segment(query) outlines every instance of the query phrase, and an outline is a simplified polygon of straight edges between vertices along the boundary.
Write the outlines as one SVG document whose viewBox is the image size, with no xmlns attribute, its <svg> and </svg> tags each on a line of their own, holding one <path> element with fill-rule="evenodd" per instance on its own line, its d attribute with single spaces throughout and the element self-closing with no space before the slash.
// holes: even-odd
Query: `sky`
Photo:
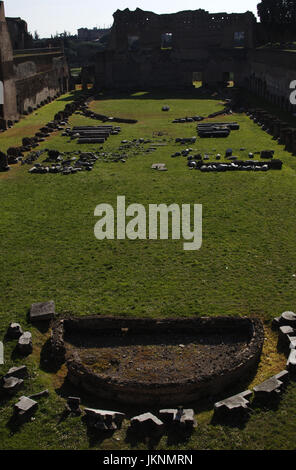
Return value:
<svg viewBox="0 0 296 470">
<path fill-rule="evenodd" d="M 66 31 L 72 34 L 77 34 L 77 29 L 83 27 L 91 28 L 96 27 L 108 27 L 112 25 L 113 21 L 113 13 L 118 9 L 123 10 L 126 8 L 133 10 L 139 8 L 157 13 L 171 13 L 183 10 L 195 10 L 200 8 L 213 13 L 224 12 L 230 13 L 234 12 L 238 13 L 248 11 L 252 11 L 255 15 L 257 11 L 257 5 L 260 0 L 151 0 L 4 0 L 6 16 L 11 17 L 20 17 L 27 22 L 29 32 L 33 33 L 37 31 L 40 37 L 47 37 Z"/>
</svg>

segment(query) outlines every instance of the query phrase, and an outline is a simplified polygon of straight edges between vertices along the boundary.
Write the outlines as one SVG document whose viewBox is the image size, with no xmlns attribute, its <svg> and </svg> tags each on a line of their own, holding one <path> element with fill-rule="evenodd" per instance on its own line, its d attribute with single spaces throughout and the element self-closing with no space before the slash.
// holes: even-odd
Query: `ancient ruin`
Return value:
<svg viewBox="0 0 296 470">
<path fill-rule="evenodd" d="M 101 398 L 106 398 L 125 403 L 157 405 L 177 405 L 195 400 L 208 395 L 215 395 L 245 377 L 255 369 L 260 357 L 263 341 L 263 330 L 261 322 L 256 319 L 226 317 L 187 319 L 132 319 L 113 317 L 99 317 L 72 318 L 56 321 L 53 325 L 51 344 L 52 360 L 66 362 L 68 370 L 68 379 L 76 386 Z"/>
<path fill-rule="evenodd" d="M 254 37 L 256 21 L 254 15 L 250 12 L 242 14 L 229 14 L 225 13 L 211 14 L 203 10 L 187 11 L 171 14 L 164 14 L 160 15 L 137 8 L 133 13 L 127 9 L 123 11 L 117 10 L 114 14 L 114 23 L 112 27 L 109 43 L 106 50 L 98 54 L 95 66 L 95 75 L 97 87 L 116 89 L 148 89 L 160 87 L 171 88 L 182 88 L 191 87 L 194 76 L 206 83 L 227 82 L 230 78 L 232 72 L 236 81 L 243 82 L 246 66 L 246 51 L 254 46 Z"/>
<path fill-rule="evenodd" d="M 194 80 L 201 81 L 203 86 L 215 88 L 233 80 L 236 86 L 244 87 L 286 109 L 292 111 L 294 107 L 289 100 L 289 84 L 295 77 L 296 64 L 292 52 L 288 51 L 258 48 L 262 34 L 262 25 L 257 22 L 253 13 L 249 12 L 240 14 L 212 13 L 201 9 L 193 11 L 185 11 L 169 14 L 157 14 L 137 8 L 135 11 L 125 10 L 117 10 L 114 14 L 114 21 L 106 50 L 97 52 L 94 66 L 86 68 L 83 74 L 84 81 L 93 80 L 97 89 L 116 89 L 120 90 L 164 88 L 179 89 L 191 88 Z"/>
<path fill-rule="evenodd" d="M 49 102 L 60 94 L 69 90 L 69 69 L 63 51 L 59 48 L 35 49 L 27 49 L 28 43 L 26 39 L 27 30 L 26 23 L 22 20 L 18 18 L 5 19 L 4 2 L 0 0 L 0 42 L 1 46 L 0 51 L 0 129 L 5 129 L 19 119 L 20 115 L 29 113 L 41 106 Z"/>
</svg>

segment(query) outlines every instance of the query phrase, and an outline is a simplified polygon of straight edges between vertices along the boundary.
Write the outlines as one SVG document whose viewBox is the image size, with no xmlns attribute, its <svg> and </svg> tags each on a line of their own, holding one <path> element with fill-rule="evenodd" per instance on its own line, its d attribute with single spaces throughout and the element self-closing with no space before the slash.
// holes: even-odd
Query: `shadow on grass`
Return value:
<svg viewBox="0 0 296 470">
<path fill-rule="evenodd" d="M 282 394 L 278 394 L 277 396 L 273 397 L 271 397 L 268 401 L 260 399 L 255 397 L 252 402 L 251 404 L 252 408 L 256 409 L 260 409 L 262 411 L 277 411 L 281 402 L 282 396 Z"/>
<path fill-rule="evenodd" d="M 125 442 L 131 445 L 131 447 L 135 447 L 142 443 L 146 445 L 149 450 L 153 450 L 158 444 L 162 436 L 161 434 L 148 435 L 145 433 L 140 432 L 136 432 L 130 427 L 129 427 L 126 432 Z"/>
<path fill-rule="evenodd" d="M 99 430 L 93 427 L 88 425 L 87 422 L 85 415 L 82 419 L 82 422 L 85 424 L 86 428 L 87 436 L 89 443 L 90 448 L 96 446 L 100 444 L 106 439 L 107 439 L 111 438 L 116 430 Z"/>
<path fill-rule="evenodd" d="M 143 412 L 143 407 L 131 406 L 126 405 L 122 403 L 118 402 L 110 397 L 110 399 L 103 399 L 89 393 L 80 388 L 75 386 L 66 376 L 63 383 L 59 388 L 55 389 L 55 392 L 61 397 L 65 399 L 71 396 L 81 397 L 81 403 L 84 407 L 97 409 L 110 410 L 121 412 L 125 414 L 127 419 Z"/>
<path fill-rule="evenodd" d="M 79 97 L 80 96 L 76 94 L 77 92 L 73 93 L 70 94 L 72 95 L 65 97 L 61 98 L 57 98 L 56 101 L 59 102 L 70 102 L 68 101 L 72 102 L 75 99 Z"/>
<path fill-rule="evenodd" d="M 52 373 L 56 373 L 60 368 L 63 362 L 55 360 L 56 359 L 52 357 L 52 353 L 51 340 L 49 337 L 48 339 L 44 344 L 41 350 L 40 355 L 40 361 L 39 365 L 40 369 L 44 371 L 45 372 Z"/>
<path fill-rule="evenodd" d="M 239 410 L 235 413 L 234 412 L 231 416 L 223 415 L 217 416 L 213 415 L 212 419 L 210 424 L 215 425 L 225 426 L 242 430 L 244 429 L 249 419 L 252 412 L 252 410 L 248 409 L 250 410 L 246 411 L 242 414 Z"/>
<path fill-rule="evenodd" d="M 9 395 L 9 394 L 2 391 L 0 393 L 0 408 L 4 407 L 4 405 L 5 407 L 8 401 L 9 403 L 10 399 L 11 401 L 12 395 Z"/>
<path fill-rule="evenodd" d="M 184 429 L 178 427 L 178 425 L 172 425 L 167 428 L 167 433 L 166 431 L 167 437 L 167 445 L 174 445 L 183 444 L 187 443 L 190 439 L 194 431 L 194 427 L 193 429 L 188 429 L 184 428 Z"/>
<path fill-rule="evenodd" d="M 34 412 L 30 412 L 32 413 L 29 413 L 25 416 L 20 417 L 14 414 L 11 417 L 7 423 L 6 426 L 10 431 L 11 435 L 15 434 L 20 431 L 23 425 L 31 421 L 34 414 Z"/>
<path fill-rule="evenodd" d="M 13 361 L 21 359 L 24 359 L 30 356 L 31 352 L 27 352 L 26 354 L 20 352 L 18 348 L 18 343 L 13 350 L 11 354 L 11 358 Z"/>
<path fill-rule="evenodd" d="M 186 90 L 151 90 L 135 92 L 134 90 L 126 91 L 121 92 L 116 90 L 113 92 L 107 92 L 95 93 L 94 98 L 101 101 L 104 100 L 118 100 L 122 99 L 126 100 L 130 99 L 135 100 L 154 100 L 177 99 L 184 99 L 215 100 L 220 101 L 224 98 L 228 98 L 232 93 L 227 89 L 223 89 L 214 94 L 213 91 L 205 89 L 199 89 L 194 88 Z"/>
</svg>

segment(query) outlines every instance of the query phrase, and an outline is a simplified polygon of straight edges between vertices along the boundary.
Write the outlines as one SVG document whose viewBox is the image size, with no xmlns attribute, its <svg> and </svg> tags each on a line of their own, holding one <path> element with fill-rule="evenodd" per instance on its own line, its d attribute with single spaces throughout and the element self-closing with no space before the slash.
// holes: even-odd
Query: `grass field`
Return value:
<svg viewBox="0 0 296 470">
<path fill-rule="evenodd" d="M 224 155 L 226 148 L 232 147 L 235 155 L 246 158 L 249 153 L 271 148 L 284 163 L 282 171 L 256 172 L 203 173 L 188 170 L 185 157 L 171 158 L 171 154 L 186 147 L 175 143 L 174 138 L 196 136 L 196 123 L 172 124 L 174 118 L 197 114 L 205 116 L 224 107 L 220 100 L 196 99 L 199 94 L 181 94 L 173 97 L 141 92 L 130 95 L 103 96 L 89 106 L 98 113 L 135 119 L 139 122 L 133 125 L 121 124 L 122 134 L 110 137 L 103 149 L 109 153 L 117 149 L 122 139 L 149 138 L 158 143 L 165 143 L 153 153 L 130 154 L 125 164 L 97 162 L 93 171 L 68 176 L 28 174 L 28 165 L 14 166 L 10 172 L 0 175 L 1 220 L 0 340 L 4 335 L 10 321 L 18 321 L 33 333 L 34 353 L 25 360 L 32 376 L 18 395 L 34 393 L 48 387 L 51 397 L 41 400 L 35 421 L 26 424 L 14 433 L 8 424 L 16 398 L 3 402 L 0 411 L 0 449 L 131 449 L 133 444 L 125 441 L 126 425 L 112 436 L 98 441 L 89 435 L 79 417 L 59 421 L 69 389 L 63 384 L 65 373 L 64 367 L 54 375 L 40 368 L 40 352 L 50 332 L 42 333 L 27 322 L 27 311 L 32 302 L 54 299 L 59 315 L 85 315 L 89 314 L 157 317 L 223 315 L 260 317 L 265 322 L 266 340 L 262 361 L 251 386 L 284 368 L 286 358 L 276 351 L 276 334 L 270 330 L 270 320 L 285 310 L 294 310 L 296 301 L 296 234 L 295 230 L 296 160 L 242 113 L 221 119 L 240 122 L 241 130 L 232 132 L 228 139 L 198 139 L 192 147 L 197 151 Z M 183 240 L 97 240 L 94 236 L 94 210 L 97 204 L 108 203 L 116 207 L 116 195 L 125 195 L 126 203 L 157 204 L 203 204 L 203 244 L 199 251 L 183 251 Z M 294 449 L 296 433 L 296 385 L 291 382 L 277 410 L 256 409 L 244 428 L 211 425 L 212 403 L 196 403 L 198 427 L 187 442 L 168 441 L 164 436 L 156 448 L 189 449 Z M 0 150 L 5 151 L 9 146 L 21 144 L 21 137 L 31 136 L 71 100 L 71 95 L 65 95 L 22 120 L 15 127 L 0 135 Z M 94 145 L 79 146 L 57 132 L 38 147 L 63 151 L 90 150 Z M 12 357 L 14 342 L 5 344 L 5 365 L 1 367 L 5 373 L 8 368 L 24 361 Z M 70 120 L 71 126 L 81 124 L 97 125 L 96 121 L 74 114 Z M 166 163 L 168 172 L 156 172 L 149 169 L 154 162 Z M 94 402 L 96 408 L 105 408 L 111 404 Z M 162 105 L 170 105 L 170 112 L 161 112 Z M 136 448 L 147 448 L 148 443 L 138 443 Z M 86 396 L 83 405 L 92 401 Z"/>
</svg>

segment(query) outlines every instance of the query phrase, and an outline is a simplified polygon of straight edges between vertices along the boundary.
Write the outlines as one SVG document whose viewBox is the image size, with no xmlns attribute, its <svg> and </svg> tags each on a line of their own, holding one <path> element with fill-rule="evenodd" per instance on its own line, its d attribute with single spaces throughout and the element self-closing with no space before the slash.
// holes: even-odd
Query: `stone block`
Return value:
<svg viewBox="0 0 296 470">
<path fill-rule="evenodd" d="M 164 423 L 158 418 L 150 412 L 146 412 L 131 419 L 131 429 L 134 431 L 139 432 L 150 435 L 162 433 L 164 427 Z"/>
<path fill-rule="evenodd" d="M 179 407 L 178 409 L 165 409 L 159 410 L 160 417 L 166 422 L 170 424 L 174 424 L 179 425 L 182 427 L 191 428 L 196 426 L 196 422 L 194 416 L 194 410 L 192 409 L 183 409 L 183 407 Z"/>
<path fill-rule="evenodd" d="M 1 387 L 2 391 L 11 395 L 17 392 L 22 387 L 24 383 L 23 379 L 20 379 L 16 377 L 3 377 L 1 381 Z"/>
<path fill-rule="evenodd" d="M 29 332 L 24 332 L 18 341 L 17 348 L 20 353 L 24 355 L 30 354 L 31 353 L 33 349 L 32 340 L 32 334 Z"/>
<path fill-rule="evenodd" d="M 86 416 L 86 420 L 89 426 L 93 427 L 99 430 L 114 430 L 119 429 L 126 414 L 120 412 L 105 410 L 95 409 L 89 408 L 85 408 L 84 411 Z"/>
<path fill-rule="evenodd" d="M 18 378 L 23 379 L 28 377 L 28 372 L 27 367 L 26 365 L 22 365 L 22 366 L 10 368 L 8 372 L 6 373 L 5 378 L 14 377 Z"/>
<path fill-rule="evenodd" d="M 279 373 L 275 375 L 258 385 L 254 387 L 255 399 L 266 402 L 273 399 L 277 398 L 281 394 L 288 382 L 289 378 L 289 372 L 286 370 L 284 370 Z"/>
<path fill-rule="evenodd" d="M 154 169 L 160 171 L 167 171 L 167 169 L 165 163 L 154 163 L 153 165 L 152 163 L 151 169 Z"/>
<path fill-rule="evenodd" d="M 214 417 L 216 418 L 227 417 L 238 416 L 238 415 L 242 417 L 246 415 L 249 411 L 249 402 L 248 398 L 252 395 L 252 391 L 248 390 L 243 392 L 225 399 L 214 404 Z"/>
<path fill-rule="evenodd" d="M 55 305 L 54 301 L 50 301 L 46 302 L 34 303 L 31 305 L 30 312 L 30 320 L 31 322 L 36 321 L 47 321 L 53 319 L 55 315 Z"/>
<path fill-rule="evenodd" d="M 280 325 L 287 325 L 293 327 L 295 327 L 296 325 L 296 315 L 294 312 L 290 311 L 286 311 L 282 313 L 280 317 Z"/>
<path fill-rule="evenodd" d="M 20 419 L 25 419 L 31 416 L 35 412 L 38 407 L 38 403 L 30 398 L 25 396 L 21 396 L 19 400 L 14 406 L 14 412 L 16 417 Z"/>
<path fill-rule="evenodd" d="M 274 378 L 281 381 L 284 385 L 288 385 L 287 384 L 289 380 L 289 372 L 287 370 L 283 370 L 274 376 Z"/>
<path fill-rule="evenodd" d="M 6 337 L 10 339 L 18 339 L 23 333 L 21 326 L 19 323 L 11 323 L 8 328 L 7 330 Z"/>
<path fill-rule="evenodd" d="M 33 394 L 28 397 L 31 399 L 35 399 L 33 400 L 40 398 L 49 396 L 49 390 L 47 389 L 42 391 L 41 391 L 37 393 Z"/>
</svg>

